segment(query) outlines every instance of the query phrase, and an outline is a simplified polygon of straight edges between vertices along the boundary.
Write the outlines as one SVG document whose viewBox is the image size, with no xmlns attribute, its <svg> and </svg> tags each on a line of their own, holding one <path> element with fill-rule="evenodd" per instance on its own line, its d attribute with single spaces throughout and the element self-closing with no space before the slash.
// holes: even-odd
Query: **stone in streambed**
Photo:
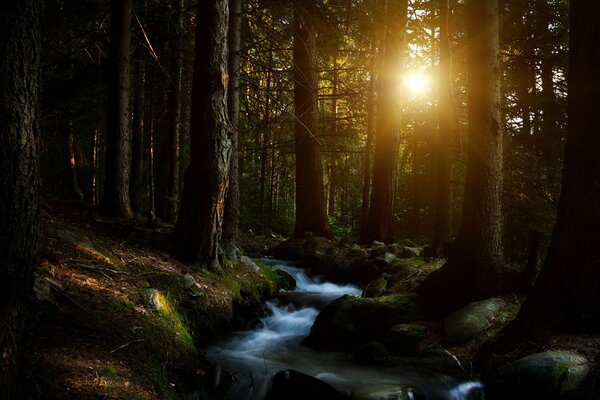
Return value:
<svg viewBox="0 0 600 400">
<path fill-rule="evenodd" d="M 388 331 L 384 342 L 389 353 L 393 355 L 407 355 L 416 351 L 418 347 L 423 341 L 426 335 L 426 330 L 423 326 L 412 324 L 397 324 Z"/>
<path fill-rule="evenodd" d="M 446 317 L 444 321 L 444 329 L 446 337 L 446 341 L 450 344 L 462 344 L 472 340 L 479 335 L 504 308 L 506 304 L 504 300 L 500 298 L 493 298 L 471 303 L 462 309 Z"/>
<path fill-rule="evenodd" d="M 350 397 L 350 400 L 425 400 L 425 397 L 423 393 L 417 389 L 406 385 L 381 385 L 377 386 L 372 386 L 353 390 Z"/>
<path fill-rule="evenodd" d="M 273 384 L 269 392 L 266 397 L 267 400 L 303 400 L 307 399 L 316 400 L 338 400 L 347 399 L 346 395 L 338 391 L 325 382 L 313 377 L 294 370 L 287 370 L 276 373 L 273 379 Z"/>
<path fill-rule="evenodd" d="M 372 341 L 382 342 L 390 328 L 397 324 L 412 322 L 422 318 L 422 309 L 419 297 L 411 294 L 395 295 L 374 298 L 358 298 L 347 295 L 339 298 L 330 303 L 317 317 L 309 335 L 303 342 L 307 346 L 320 349 L 349 351 L 354 352 L 361 346 Z"/>
<path fill-rule="evenodd" d="M 578 354 L 559 351 L 553 351 L 534 354 L 518 360 L 508 366 L 504 371 L 502 375 L 503 384 L 521 392 L 535 390 L 536 394 L 544 398 L 558 394 L 562 395 L 577 391 L 583 384 L 590 371 L 589 361 L 584 357 Z"/>
</svg>

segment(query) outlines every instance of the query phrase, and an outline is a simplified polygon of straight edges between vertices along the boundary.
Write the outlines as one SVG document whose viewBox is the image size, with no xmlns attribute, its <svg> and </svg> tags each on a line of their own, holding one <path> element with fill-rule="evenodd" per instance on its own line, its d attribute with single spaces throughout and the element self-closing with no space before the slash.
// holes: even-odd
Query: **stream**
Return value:
<svg viewBox="0 0 600 400">
<path fill-rule="evenodd" d="M 236 376 L 236 382 L 228 396 L 235 400 L 263 400 L 271 384 L 271 377 L 280 370 L 295 370 L 318 378 L 343 392 L 349 393 L 358 388 L 404 384 L 419 388 L 429 400 L 473 400 L 484 399 L 482 394 L 483 386 L 478 380 L 467 381 L 436 370 L 426 363 L 420 363 L 417 359 L 393 357 L 393 363 L 384 365 L 363 365 L 352 361 L 349 353 L 316 351 L 299 344 L 309 334 L 312 325 L 319 312 L 328 303 L 345 294 L 360 296 L 362 291 L 356 286 L 330 283 L 309 275 L 307 270 L 282 261 L 265 259 L 264 262 L 286 271 L 296 279 L 296 288 L 292 291 L 284 291 L 275 299 L 267 303 L 268 315 L 262 319 L 262 325 L 253 330 L 234 333 L 221 342 L 207 350 L 208 357 L 222 366 L 239 372 Z"/>
</svg>

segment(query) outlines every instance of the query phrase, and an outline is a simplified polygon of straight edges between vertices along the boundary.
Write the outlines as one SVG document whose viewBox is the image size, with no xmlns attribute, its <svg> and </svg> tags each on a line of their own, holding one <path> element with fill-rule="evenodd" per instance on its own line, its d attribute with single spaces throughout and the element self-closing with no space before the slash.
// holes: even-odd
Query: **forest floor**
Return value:
<svg viewBox="0 0 600 400">
<path fill-rule="evenodd" d="M 221 335 L 256 320 L 264 300 L 277 292 L 277 279 L 268 269 L 240 263 L 236 268 L 228 268 L 221 274 L 193 270 L 172 257 L 171 225 L 161 224 L 149 227 L 144 220 L 120 220 L 99 216 L 93 209 L 49 203 L 43 206 L 40 262 L 37 266 L 35 284 L 36 302 L 26 343 L 27 371 L 27 399 L 174 399 L 209 387 L 216 369 L 202 354 L 202 346 L 208 345 Z M 511 312 L 494 321 L 485 335 L 464 345 L 445 346 L 441 321 L 421 321 L 429 334 L 422 347 L 442 348 L 458 362 L 467 374 L 471 373 L 473 359 L 484 342 L 498 333 L 518 311 L 519 297 L 505 296 Z M 600 338 L 595 336 L 540 332 L 494 358 L 508 362 L 532 353 L 549 350 L 579 351 L 583 348 L 600 349 Z M 239 242 L 248 254 L 263 254 L 279 242 L 279 238 L 245 234 Z M 442 264 L 420 260 L 420 279 Z"/>
<path fill-rule="evenodd" d="M 170 257 L 172 225 L 161 225 L 150 228 L 141 220 L 126 221 L 101 217 L 90 209 L 52 204 L 46 204 L 42 209 L 41 248 L 40 261 L 36 268 L 35 291 L 37 300 L 26 341 L 27 372 L 26 378 L 29 399 L 160 399 L 176 398 L 199 389 L 212 373 L 212 365 L 204 359 L 198 346 L 207 344 L 242 321 L 256 315 L 265 298 L 273 295 L 277 289 L 269 272 L 242 264 L 221 274 L 194 271 Z"/>
</svg>

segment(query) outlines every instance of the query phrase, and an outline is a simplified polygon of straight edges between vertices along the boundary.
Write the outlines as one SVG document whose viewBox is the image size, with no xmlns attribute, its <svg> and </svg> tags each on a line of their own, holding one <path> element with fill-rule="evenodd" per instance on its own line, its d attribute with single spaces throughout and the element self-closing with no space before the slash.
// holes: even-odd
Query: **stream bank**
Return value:
<svg viewBox="0 0 600 400">
<path fill-rule="evenodd" d="M 22 397 L 29 399 L 93 400 L 102 399 L 135 399 L 144 400 L 181 399 L 204 388 L 210 388 L 216 367 L 204 357 L 201 348 L 233 330 L 248 328 L 264 314 L 264 305 L 285 283 L 282 277 L 244 257 L 225 265 L 221 273 L 194 270 L 170 257 L 172 226 L 160 224 L 156 227 L 148 227 L 143 220 L 120 220 L 97 215 L 92 208 L 47 204 L 43 213 L 40 261 L 36 268 L 34 306 L 27 341 L 26 379 L 28 392 Z"/>
</svg>

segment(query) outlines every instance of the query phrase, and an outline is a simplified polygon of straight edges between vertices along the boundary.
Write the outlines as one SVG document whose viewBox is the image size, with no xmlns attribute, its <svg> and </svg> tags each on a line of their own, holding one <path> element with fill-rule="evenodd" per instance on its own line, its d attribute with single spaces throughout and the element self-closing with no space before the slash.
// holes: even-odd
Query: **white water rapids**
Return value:
<svg viewBox="0 0 600 400">
<path fill-rule="evenodd" d="M 338 285 L 309 276 L 305 270 L 281 261 L 265 260 L 293 276 L 297 284 L 295 290 L 281 293 L 278 299 L 270 301 L 267 305 L 270 314 L 262 319 L 262 325 L 254 330 L 235 333 L 219 344 L 208 349 L 207 354 L 209 358 L 226 367 L 240 372 L 239 381 L 229 396 L 233 399 L 263 400 L 270 383 L 270 377 L 278 371 L 292 369 L 318 378 L 330 384 L 339 390 L 348 392 L 356 388 L 380 385 L 406 384 L 419 388 L 429 400 L 473 400 L 484 399 L 480 394 L 482 387 L 478 381 L 464 381 L 439 373 L 429 372 L 409 361 L 396 363 L 392 366 L 363 365 L 350 361 L 351 355 L 345 353 L 316 351 L 300 345 L 301 340 L 309 334 L 313 323 L 319 312 L 326 304 L 345 294 L 360 296 L 361 290 L 357 287 L 350 285 Z"/>
</svg>

